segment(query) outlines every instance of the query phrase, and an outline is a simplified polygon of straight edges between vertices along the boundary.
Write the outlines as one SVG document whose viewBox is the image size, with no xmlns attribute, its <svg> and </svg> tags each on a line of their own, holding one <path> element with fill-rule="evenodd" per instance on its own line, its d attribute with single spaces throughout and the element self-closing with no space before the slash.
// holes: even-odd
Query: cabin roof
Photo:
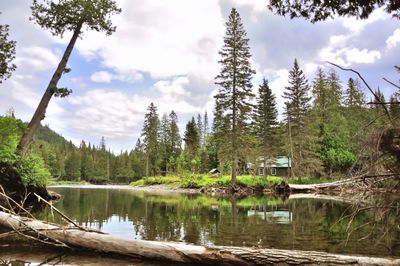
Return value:
<svg viewBox="0 0 400 266">
<path fill-rule="evenodd" d="M 284 168 L 290 168 L 291 166 L 291 161 L 289 157 L 285 156 L 278 156 L 274 158 L 267 159 L 266 165 L 267 167 Z M 264 167 L 264 157 L 259 157 L 258 160 L 259 164 L 258 162 L 259 167 Z"/>
</svg>

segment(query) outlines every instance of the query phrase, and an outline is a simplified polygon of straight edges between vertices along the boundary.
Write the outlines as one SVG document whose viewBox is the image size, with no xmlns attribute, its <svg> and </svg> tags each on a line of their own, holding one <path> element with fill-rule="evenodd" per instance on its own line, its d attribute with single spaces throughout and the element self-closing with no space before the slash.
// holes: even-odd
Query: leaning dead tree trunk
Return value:
<svg viewBox="0 0 400 266">
<path fill-rule="evenodd" d="M 66 68 L 67 63 L 77 39 L 81 32 L 83 21 L 81 21 L 78 25 L 74 32 L 68 45 L 64 53 L 62 58 L 57 67 L 37 108 L 28 126 L 27 131 L 23 135 L 18 145 L 17 150 L 20 155 L 23 156 L 27 153 L 30 144 L 36 131 L 40 124 L 40 123 L 45 117 L 47 107 L 52 97 L 55 93 L 57 89 L 57 84 L 60 79 Z"/>
<path fill-rule="evenodd" d="M 193 264 L 198 263 L 212 265 L 273 265 L 277 264 L 282 265 L 316 264 L 329 265 L 400 265 L 400 259 L 378 258 L 332 254 L 323 252 L 280 250 L 276 249 L 258 249 L 242 247 L 234 247 L 220 246 L 208 247 L 166 242 L 139 240 L 133 240 L 123 239 L 108 235 L 90 231 L 82 230 L 78 228 L 68 228 L 42 222 L 34 219 L 24 218 L 4 212 L 0 212 L 0 225 L 4 226 L 16 231 L 22 231 L 26 234 L 29 229 L 33 230 L 31 234 L 37 236 L 38 232 L 44 238 L 52 239 L 69 246 L 79 247 L 103 252 L 120 254 L 137 258 L 141 258 Z"/>
</svg>

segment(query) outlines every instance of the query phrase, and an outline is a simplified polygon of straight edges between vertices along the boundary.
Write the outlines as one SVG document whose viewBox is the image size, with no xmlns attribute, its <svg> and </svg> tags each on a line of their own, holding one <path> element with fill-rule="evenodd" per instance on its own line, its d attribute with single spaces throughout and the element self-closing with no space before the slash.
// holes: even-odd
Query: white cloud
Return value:
<svg viewBox="0 0 400 266">
<path fill-rule="evenodd" d="M 173 97 L 178 96 L 176 97 L 183 96 L 190 96 L 189 92 L 185 90 L 184 86 L 189 84 L 189 79 L 186 77 L 178 77 L 171 81 L 169 80 L 165 80 L 159 81 L 154 84 L 155 89 L 159 92 L 167 97 Z"/>
<path fill-rule="evenodd" d="M 179 117 L 199 112 L 202 110 L 190 104 L 184 97 L 191 97 L 182 86 L 187 85 L 188 81 L 186 77 L 182 77 L 171 80 L 160 81 L 154 84 L 154 90 L 158 93 L 153 96 L 147 96 L 131 95 L 127 92 L 96 89 L 85 92 L 84 94 L 68 98 L 66 108 L 75 110 L 74 112 L 64 117 L 62 126 L 78 134 L 92 138 L 94 137 L 98 138 L 103 136 L 110 140 L 114 140 L 127 138 L 134 139 L 140 135 L 141 128 L 143 123 L 144 115 L 150 102 L 154 102 L 158 109 L 158 114 L 167 113 L 173 110 L 177 113 Z"/>
<path fill-rule="evenodd" d="M 381 54 L 380 52 L 376 50 L 372 50 L 370 51 L 366 49 L 360 50 L 356 48 L 352 48 L 354 49 L 345 50 L 345 54 L 348 62 L 351 63 L 361 63 L 368 64 L 373 63 L 377 60 L 381 58 Z"/>
<path fill-rule="evenodd" d="M 341 57 L 343 53 L 344 49 L 340 49 L 336 50 L 334 48 L 327 46 L 329 47 L 324 48 L 319 52 L 319 56 L 322 61 L 328 61 L 343 66 L 349 66 L 349 62 L 346 61 Z"/>
<path fill-rule="evenodd" d="M 50 70 L 55 68 L 58 64 L 60 59 L 58 54 L 51 50 L 43 47 L 34 46 L 31 46 L 24 48 L 17 54 L 15 62 L 17 66 L 22 67 L 28 69 L 32 72 L 40 72 Z"/>
<path fill-rule="evenodd" d="M 97 71 L 90 76 L 90 80 L 94 82 L 103 82 L 107 83 L 111 82 L 112 78 L 112 74 L 108 73 L 110 72 L 102 71 Z"/>
<path fill-rule="evenodd" d="M 105 83 L 109 83 L 113 80 L 117 80 L 125 82 L 132 83 L 143 79 L 143 75 L 139 73 L 135 72 L 133 72 L 129 74 L 112 74 L 106 71 L 96 71 L 98 72 L 94 72 L 90 77 L 90 80 L 94 82 Z"/>
<path fill-rule="evenodd" d="M 396 29 L 391 36 L 390 35 L 386 41 L 387 48 L 391 49 L 392 48 L 396 47 L 400 42 L 400 28 L 398 29 Z"/>
<path fill-rule="evenodd" d="M 368 19 L 358 19 L 354 17 L 347 18 L 341 18 L 343 26 L 350 30 L 351 32 L 355 33 L 359 33 L 368 25 L 378 21 L 383 20 L 390 18 L 390 15 L 388 15 L 384 8 L 384 7 L 376 9 L 371 15 L 370 15 Z"/>
<path fill-rule="evenodd" d="M 251 0 L 232 0 L 233 3 L 231 4 L 235 7 L 240 7 L 242 6 L 251 8 L 251 20 L 254 22 L 258 22 L 258 16 L 263 13 L 266 13 L 268 9 L 267 6 L 267 1 Z"/>
<path fill-rule="evenodd" d="M 319 51 L 319 58 L 323 61 L 327 61 L 332 62 L 338 64 L 342 66 L 349 66 L 353 63 L 357 63 L 368 64 L 373 63 L 381 58 L 381 53 L 377 50 L 359 49 L 354 47 L 352 48 L 348 46 L 354 36 L 356 35 L 352 34 L 347 35 L 334 35 L 330 37 L 328 46 L 324 48 Z"/>
<path fill-rule="evenodd" d="M 195 6 L 191 1 L 182 0 L 166 1 L 137 1 L 118 0 L 118 4 L 123 10 L 121 14 L 116 16 L 113 20 L 118 30 L 111 36 L 106 36 L 102 33 L 90 32 L 84 34 L 83 39 L 76 43 L 80 53 L 89 60 L 95 58 L 100 58 L 104 66 L 112 69 L 119 74 L 125 75 L 132 71 L 149 72 L 152 77 L 163 78 L 191 73 L 202 76 L 213 77 L 218 69 L 218 53 L 224 32 L 224 21 L 217 1 L 212 0 L 198 1 Z"/>
</svg>

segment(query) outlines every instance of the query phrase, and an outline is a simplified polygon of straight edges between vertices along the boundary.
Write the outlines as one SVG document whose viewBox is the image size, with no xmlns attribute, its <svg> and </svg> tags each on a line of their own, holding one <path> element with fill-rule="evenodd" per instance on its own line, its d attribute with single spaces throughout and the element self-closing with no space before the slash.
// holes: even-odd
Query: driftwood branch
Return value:
<svg viewBox="0 0 400 266">
<path fill-rule="evenodd" d="M 327 63 L 340 69 L 346 71 L 350 71 L 354 73 L 361 79 L 364 84 L 368 89 L 374 97 L 377 102 L 381 102 L 381 100 L 372 89 L 363 77 L 359 72 L 353 69 L 349 68 L 345 68 L 341 66 L 336 64 L 329 61 L 326 61 Z M 381 105 L 384 110 L 391 124 L 393 125 L 393 121 L 389 112 L 386 106 L 385 105 Z"/>
<path fill-rule="evenodd" d="M 77 228 L 69 229 L 45 223 L 37 220 L 24 218 L 4 212 L 0 212 L 0 225 L 13 229 L 21 230 L 27 226 L 34 229 L 51 238 L 53 238 L 72 246 L 104 252 L 124 255 L 136 258 L 145 258 L 153 260 L 159 260 L 192 264 L 198 263 L 212 265 L 289 265 L 294 264 L 299 265 L 303 264 L 336 265 L 399 265 L 400 259 L 384 258 L 377 258 L 360 256 L 340 255 L 321 252 L 289 250 L 269 249 L 262 249 L 239 247 L 216 246 L 208 247 L 166 242 L 121 239 L 113 236 L 91 232 L 83 231 Z M 24 224 L 20 223 L 24 219 Z"/>
<path fill-rule="evenodd" d="M 400 89 L 400 86 L 392 82 L 385 78 L 382 79 L 391 85 L 399 89 Z"/>
</svg>

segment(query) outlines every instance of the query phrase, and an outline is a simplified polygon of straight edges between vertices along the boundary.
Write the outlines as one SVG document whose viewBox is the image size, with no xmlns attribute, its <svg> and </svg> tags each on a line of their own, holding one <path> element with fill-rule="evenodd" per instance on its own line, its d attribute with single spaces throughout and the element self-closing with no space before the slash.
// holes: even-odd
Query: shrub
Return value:
<svg viewBox="0 0 400 266">
<path fill-rule="evenodd" d="M 16 169 L 20 176 L 22 181 L 25 186 L 42 187 L 46 187 L 48 177 L 51 175 L 48 169 L 47 169 L 43 160 L 40 156 L 32 153 L 29 153 L 26 157 L 17 159 L 16 165 Z"/>
</svg>

